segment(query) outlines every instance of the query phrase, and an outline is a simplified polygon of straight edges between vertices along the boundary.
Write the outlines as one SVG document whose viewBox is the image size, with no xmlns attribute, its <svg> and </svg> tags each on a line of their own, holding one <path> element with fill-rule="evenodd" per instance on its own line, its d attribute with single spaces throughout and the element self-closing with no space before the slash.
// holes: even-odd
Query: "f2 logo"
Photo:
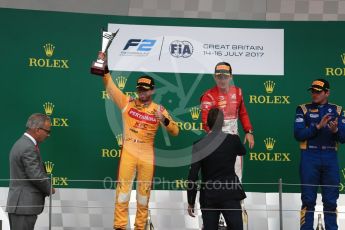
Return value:
<svg viewBox="0 0 345 230">
<path fill-rule="evenodd" d="M 156 40 L 144 39 L 130 39 L 125 46 L 123 50 L 126 50 L 131 47 L 137 47 L 137 51 L 146 52 L 151 51 L 156 42 Z"/>
</svg>

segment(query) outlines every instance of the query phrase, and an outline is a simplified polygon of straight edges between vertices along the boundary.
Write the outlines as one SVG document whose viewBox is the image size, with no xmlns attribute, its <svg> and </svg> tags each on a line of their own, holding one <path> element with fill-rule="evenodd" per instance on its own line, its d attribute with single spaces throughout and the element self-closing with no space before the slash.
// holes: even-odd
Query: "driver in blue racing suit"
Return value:
<svg viewBox="0 0 345 230">
<path fill-rule="evenodd" d="M 342 107 L 337 105 L 328 103 L 329 91 L 329 83 L 323 79 L 314 80 L 310 89 L 312 97 L 312 103 L 301 105 L 297 107 L 294 127 L 294 134 L 296 139 L 300 141 L 301 155 L 300 167 L 302 210 L 301 209 L 300 230 L 312 230 L 314 221 L 314 213 L 316 202 L 318 186 L 309 186 L 312 185 L 321 185 L 325 225 L 326 230 L 334 230 L 338 229 L 337 220 L 337 200 L 339 197 L 339 188 L 340 178 L 337 151 L 338 143 L 345 143 L 345 115 Z M 332 185 L 330 186 L 322 186 L 323 185 Z"/>
</svg>

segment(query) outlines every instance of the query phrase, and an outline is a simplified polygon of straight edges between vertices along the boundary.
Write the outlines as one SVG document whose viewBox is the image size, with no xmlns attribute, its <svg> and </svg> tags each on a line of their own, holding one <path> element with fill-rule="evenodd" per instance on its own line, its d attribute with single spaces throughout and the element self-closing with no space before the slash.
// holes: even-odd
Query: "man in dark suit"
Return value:
<svg viewBox="0 0 345 230">
<path fill-rule="evenodd" d="M 227 225 L 232 230 L 243 230 L 241 202 L 246 196 L 234 169 L 236 158 L 239 155 L 243 155 L 247 152 L 240 140 L 238 135 L 227 134 L 222 132 L 224 116 L 221 110 L 214 108 L 209 111 L 207 119 L 207 125 L 211 128 L 211 132 L 201 140 L 194 143 L 192 157 L 192 164 L 189 172 L 188 181 L 188 204 L 189 202 L 188 212 L 190 216 L 195 217 L 194 210 L 196 194 L 198 189 L 197 183 L 199 171 L 201 170 L 202 182 L 200 188 L 200 203 L 204 227 L 205 230 L 217 230 L 220 214 L 222 213 L 225 219 Z"/>
<path fill-rule="evenodd" d="M 43 114 L 34 114 L 29 117 L 26 125 L 27 129 L 23 136 L 15 143 L 11 150 L 9 158 L 10 164 L 10 183 L 6 211 L 8 212 L 11 230 L 33 230 L 37 219 L 37 215 L 43 212 L 45 197 L 50 195 L 51 185 L 43 163 L 38 145 L 40 143 L 50 136 L 51 125 L 50 118 Z M 53 193 L 56 193 L 53 188 Z"/>
</svg>

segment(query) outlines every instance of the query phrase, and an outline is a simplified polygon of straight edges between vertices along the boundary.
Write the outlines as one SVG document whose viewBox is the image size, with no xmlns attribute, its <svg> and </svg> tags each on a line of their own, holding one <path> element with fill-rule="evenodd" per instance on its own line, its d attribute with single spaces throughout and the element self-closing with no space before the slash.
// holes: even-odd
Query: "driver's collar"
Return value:
<svg viewBox="0 0 345 230">
<path fill-rule="evenodd" d="M 143 108 L 147 107 L 146 108 L 150 106 L 152 102 L 152 100 L 150 100 L 147 104 L 143 103 L 137 98 L 135 101 L 136 108 L 137 107 L 145 107 Z"/>
</svg>

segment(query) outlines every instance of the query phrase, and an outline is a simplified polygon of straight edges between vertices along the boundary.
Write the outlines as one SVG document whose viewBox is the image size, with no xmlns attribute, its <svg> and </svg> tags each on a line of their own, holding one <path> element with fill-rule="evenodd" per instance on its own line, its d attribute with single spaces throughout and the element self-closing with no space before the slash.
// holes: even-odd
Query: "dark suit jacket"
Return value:
<svg viewBox="0 0 345 230">
<path fill-rule="evenodd" d="M 188 193 L 188 203 L 193 205 L 195 203 L 195 199 L 198 188 L 200 189 L 200 201 L 201 207 L 209 207 L 223 202 L 227 200 L 243 200 L 246 196 L 234 169 L 235 162 L 238 155 L 244 155 L 246 151 L 238 135 L 230 135 L 220 131 L 216 132 L 212 132 L 199 141 L 193 144 L 192 163 L 189 171 L 188 182 L 189 180 L 187 195 Z M 201 186 L 197 186 L 197 181 L 199 177 L 199 171 L 201 171 Z"/>
<path fill-rule="evenodd" d="M 50 195 L 50 181 L 46 179 L 48 178 L 41 156 L 34 144 L 27 136 L 23 135 L 14 145 L 11 150 L 9 159 L 10 163 L 10 179 L 37 179 L 32 181 L 18 180 L 12 180 L 10 183 L 6 211 L 9 213 L 13 213 L 21 215 L 39 215 L 43 210 L 46 196 Z M 26 207 L 19 207 L 21 206 L 28 206 Z M 35 207 L 28 207 L 33 206 Z"/>
</svg>

